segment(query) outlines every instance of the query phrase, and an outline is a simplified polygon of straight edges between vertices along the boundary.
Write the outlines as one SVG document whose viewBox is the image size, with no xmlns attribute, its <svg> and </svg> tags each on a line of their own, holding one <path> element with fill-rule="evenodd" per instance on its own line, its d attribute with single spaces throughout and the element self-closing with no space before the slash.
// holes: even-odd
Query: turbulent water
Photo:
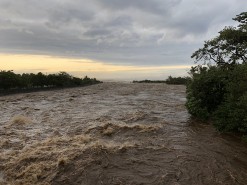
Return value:
<svg viewBox="0 0 247 185">
<path fill-rule="evenodd" d="M 66 185 L 70 184 L 91 185 L 196 185 L 229 185 L 246 184 L 247 178 L 247 145 L 237 138 L 217 133 L 210 125 L 201 124 L 191 120 L 185 108 L 185 87 L 160 84 L 149 84 L 106 83 L 92 86 L 54 91 L 12 95 L 0 98 L 0 184 L 19 185 L 23 184 Z"/>
</svg>

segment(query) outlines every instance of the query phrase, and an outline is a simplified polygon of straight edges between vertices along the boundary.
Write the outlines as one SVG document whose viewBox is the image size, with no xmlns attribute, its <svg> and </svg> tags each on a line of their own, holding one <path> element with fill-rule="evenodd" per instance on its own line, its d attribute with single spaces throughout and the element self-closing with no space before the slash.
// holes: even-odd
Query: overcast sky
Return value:
<svg viewBox="0 0 247 185">
<path fill-rule="evenodd" d="M 192 65 L 193 61 L 189 58 L 192 52 L 202 46 L 204 40 L 214 37 L 225 25 L 234 25 L 233 17 L 241 12 L 246 11 L 247 5 L 247 0 L 0 0 L 0 54 L 7 54 L 41 55 L 68 58 L 88 59 L 113 65 L 144 66 L 185 65 Z M 0 61 L 2 63 L 8 61 Z"/>
</svg>

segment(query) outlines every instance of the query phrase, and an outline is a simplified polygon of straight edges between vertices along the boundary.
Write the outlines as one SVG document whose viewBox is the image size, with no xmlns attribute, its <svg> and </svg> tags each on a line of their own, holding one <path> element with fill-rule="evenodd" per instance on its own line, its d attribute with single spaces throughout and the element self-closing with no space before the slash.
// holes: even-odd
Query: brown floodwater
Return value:
<svg viewBox="0 0 247 185">
<path fill-rule="evenodd" d="M 185 87 L 162 84 L 105 83 L 86 87 L 43 92 L 20 94 L 0 97 L 0 184 L 19 185 L 37 184 L 52 185 L 67 185 L 71 184 L 80 185 L 202 185 L 245 185 L 247 181 L 247 145 L 237 137 L 219 134 L 211 125 L 203 124 L 191 119 L 184 105 L 186 100 L 185 95 Z"/>
</svg>

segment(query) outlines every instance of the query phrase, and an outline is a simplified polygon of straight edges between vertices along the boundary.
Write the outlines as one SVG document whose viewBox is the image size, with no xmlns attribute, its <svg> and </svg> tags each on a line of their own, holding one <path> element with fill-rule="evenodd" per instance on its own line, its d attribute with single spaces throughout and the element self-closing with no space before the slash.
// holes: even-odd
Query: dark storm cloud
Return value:
<svg viewBox="0 0 247 185">
<path fill-rule="evenodd" d="M 188 64 L 190 54 L 196 49 L 202 45 L 204 39 L 208 39 L 216 35 L 218 31 L 225 26 L 234 24 L 231 18 L 245 10 L 244 7 L 247 7 L 247 1 L 229 0 L 209 1 L 199 0 L 108 0 L 44 0 L 40 1 L 28 0 L 0 0 L 0 52 L 5 53 L 42 54 L 75 58 L 88 58 L 116 64 L 149 65 L 184 64 Z"/>
</svg>

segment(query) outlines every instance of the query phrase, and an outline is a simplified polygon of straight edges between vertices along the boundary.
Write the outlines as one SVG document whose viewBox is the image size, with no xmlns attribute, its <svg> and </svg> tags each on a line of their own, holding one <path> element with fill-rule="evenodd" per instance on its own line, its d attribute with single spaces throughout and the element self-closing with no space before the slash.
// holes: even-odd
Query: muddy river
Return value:
<svg viewBox="0 0 247 185">
<path fill-rule="evenodd" d="M 36 184 L 45 185 L 132 185 L 247 185 L 247 145 L 236 137 L 218 134 L 212 126 L 199 123 L 191 119 L 185 108 L 185 87 L 162 84 L 139 84 L 117 83 L 105 83 L 92 86 L 53 91 L 20 94 L 0 97 L 0 185 L 32 185 Z"/>
</svg>

